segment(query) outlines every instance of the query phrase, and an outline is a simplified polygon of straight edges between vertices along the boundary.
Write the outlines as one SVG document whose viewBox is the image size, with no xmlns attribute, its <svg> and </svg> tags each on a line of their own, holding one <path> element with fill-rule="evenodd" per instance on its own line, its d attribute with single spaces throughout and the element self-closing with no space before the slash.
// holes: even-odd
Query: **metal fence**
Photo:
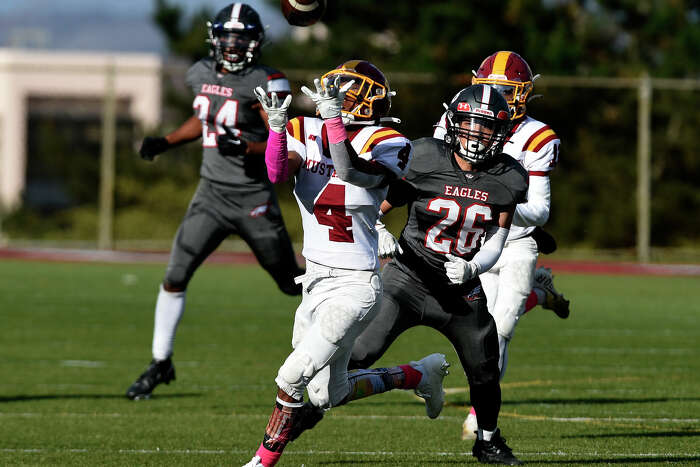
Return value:
<svg viewBox="0 0 700 467">
<path fill-rule="evenodd" d="M 642 75 L 635 78 L 612 78 L 565 76 L 546 76 L 537 81 L 537 86 L 566 88 L 621 89 L 636 90 L 637 110 L 637 136 L 635 144 L 636 162 L 636 253 L 638 261 L 647 263 L 650 259 L 651 237 L 651 206 L 652 202 L 650 182 L 651 147 L 652 143 L 651 120 L 653 102 L 652 97 L 655 90 L 676 91 L 680 90 L 693 91 L 700 89 L 700 80 L 688 79 L 661 79 Z M 114 244 L 114 195 L 117 95 L 115 91 L 116 71 L 114 66 L 104 67 L 104 84 L 102 122 L 101 126 L 102 148 L 100 159 L 100 178 L 97 246 L 102 249 L 111 249 Z M 418 86 L 432 87 L 442 85 L 435 75 L 424 73 L 395 73 L 391 74 L 392 86 L 396 88 Z M 286 70 L 290 80 L 297 83 L 307 83 L 321 74 L 321 70 Z M 166 68 L 164 72 L 170 79 L 184 73 L 185 67 L 179 65 L 174 67 Z M 468 77 L 461 76 L 451 78 L 451 86 L 458 86 L 467 84 Z"/>
</svg>

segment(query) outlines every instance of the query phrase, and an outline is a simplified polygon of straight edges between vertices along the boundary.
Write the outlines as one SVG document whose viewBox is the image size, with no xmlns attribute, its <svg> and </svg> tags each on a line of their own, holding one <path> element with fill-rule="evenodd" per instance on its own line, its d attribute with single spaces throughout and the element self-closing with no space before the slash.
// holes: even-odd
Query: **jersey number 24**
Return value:
<svg viewBox="0 0 700 467">
<path fill-rule="evenodd" d="M 240 137 L 240 129 L 234 128 L 237 122 L 238 100 L 227 99 L 213 118 L 214 127 L 214 131 L 210 131 L 209 125 L 212 121 L 210 114 L 211 101 L 209 97 L 200 94 L 196 96 L 193 102 L 193 108 L 196 109 L 198 118 L 202 123 L 202 143 L 203 147 L 216 147 L 217 143 L 216 139 L 219 134 L 225 134 L 224 125 L 231 128 L 233 133 L 236 137 Z"/>
</svg>

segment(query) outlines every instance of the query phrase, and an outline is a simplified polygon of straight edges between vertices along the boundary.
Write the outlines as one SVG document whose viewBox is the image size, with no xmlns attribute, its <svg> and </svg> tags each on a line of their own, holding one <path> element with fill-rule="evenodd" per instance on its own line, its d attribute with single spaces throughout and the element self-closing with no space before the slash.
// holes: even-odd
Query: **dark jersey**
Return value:
<svg viewBox="0 0 700 467">
<path fill-rule="evenodd" d="M 405 265 L 427 283 L 450 284 L 444 269 L 445 256 L 449 253 L 470 260 L 479 249 L 487 228 L 491 225 L 498 225 L 499 214 L 513 205 L 526 201 L 528 177 L 521 164 L 503 153 L 475 171 L 467 172 L 461 170 L 444 141 L 433 138 L 423 138 L 413 142 L 414 156 L 405 179 L 392 183 L 386 199 L 393 207 L 408 204 L 408 219 L 399 241 L 405 253 L 398 258 L 399 263 Z"/>
<path fill-rule="evenodd" d="M 195 115 L 201 120 L 203 129 L 202 143 L 203 147 L 203 157 L 200 174 L 204 178 L 237 187 L 259 189 L 260 185 L 269 184 L 262 155 L 246 156 L 224 156 L 219 153 L 216 141 L 217 136 L 225 133 L 223 125 L 230 127 L 234 134 L 244 140 L 256 142 L 265 141 L 267 137 L 267 131 L 258 109 L 251 108 L 258 103 L 253 91 L 258 85 L 269 92 L 288 93 L 290 89 L 288 81 L 285 75 L 273 68 L 262 65 L 253 65 L 237 73 L 217 73 L 215 60 L 207 57 L 194 64 L 187 72 L 185 81 L 195 95 L 193 106 Z"/>
</svg>

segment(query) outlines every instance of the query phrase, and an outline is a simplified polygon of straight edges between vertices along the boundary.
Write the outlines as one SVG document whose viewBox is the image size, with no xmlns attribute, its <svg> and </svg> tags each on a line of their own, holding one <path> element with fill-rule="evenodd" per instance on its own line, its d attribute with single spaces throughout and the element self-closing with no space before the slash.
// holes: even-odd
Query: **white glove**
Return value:
<svg viewBox="0 0 700 467">
<path fill-rule="evenodd" d="M 270 129 L 278 133 L 284 133 L 285 131 L 288 120 L 287 111 L 292 99 L 291 94 L 287 96 L 280 106 L 278 95 L 274 92 L 272 92 L 270 97 L 262 87 L 255 87 L 254 92 L 263 109 L 268 116 L 268 122 Z"/>
<path fill-rule="evenodd" d="M 378 253 L 380 258 L 394 258 L 397 254 L 402 254 L 403 251 L 395 237 L 387 230 L 385 225 L 379 219 L 374 226 L 378 233 Z"/>
<path fill-rule="evenodd" d="M 446 257 L 449 260 L 443 264 L 446 270 L 446 275 L 453 284 L 462 284 L 478 275 L 478 269 L 476 264 L 465 260 L 451 254 L 447 254 Z"/>
<path fill-rule="evenodd" d="M 336 76 L 332 84 L 327 78 L 324 79 L 323 86 L 319 79 L 314 80 L 316 92 L 312 91 L 307 86 L 302 86 L 301 91 L 314 101 L 321 118 L 326 119 L 340 117 L 344 100 L 345 94 L 353 84 L 355 80 L 347 82 L 342 88 L 338 88 L 340 77 Z"/>
</svg>

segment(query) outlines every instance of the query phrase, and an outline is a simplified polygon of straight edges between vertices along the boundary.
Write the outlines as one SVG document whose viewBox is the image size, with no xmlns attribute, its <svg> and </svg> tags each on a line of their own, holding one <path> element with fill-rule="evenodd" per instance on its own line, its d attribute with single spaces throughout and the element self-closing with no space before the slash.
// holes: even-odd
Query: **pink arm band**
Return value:
<svg viewBox="0 0 700 467">
<path fill-rule="evenodd" d="M 324 120 L 327 130 L 328 139 L 331 144 L 336 144 L 341 142 L 347 139 L 347 134 L 344 125 L 342 121 L 342 117 L 338 116 L 330 119 Z"/>
<path fill-rule="evenodd" d="M 267 167 L 267 171 L 269 179 L 272 183 L 279 183 L 288 180 L 288 154 L 286 140 L 286 131 L 282 133 L 278 133 L 270 129 L 269 131 L 265 155 L 265 162 Z"/>
</svg>

